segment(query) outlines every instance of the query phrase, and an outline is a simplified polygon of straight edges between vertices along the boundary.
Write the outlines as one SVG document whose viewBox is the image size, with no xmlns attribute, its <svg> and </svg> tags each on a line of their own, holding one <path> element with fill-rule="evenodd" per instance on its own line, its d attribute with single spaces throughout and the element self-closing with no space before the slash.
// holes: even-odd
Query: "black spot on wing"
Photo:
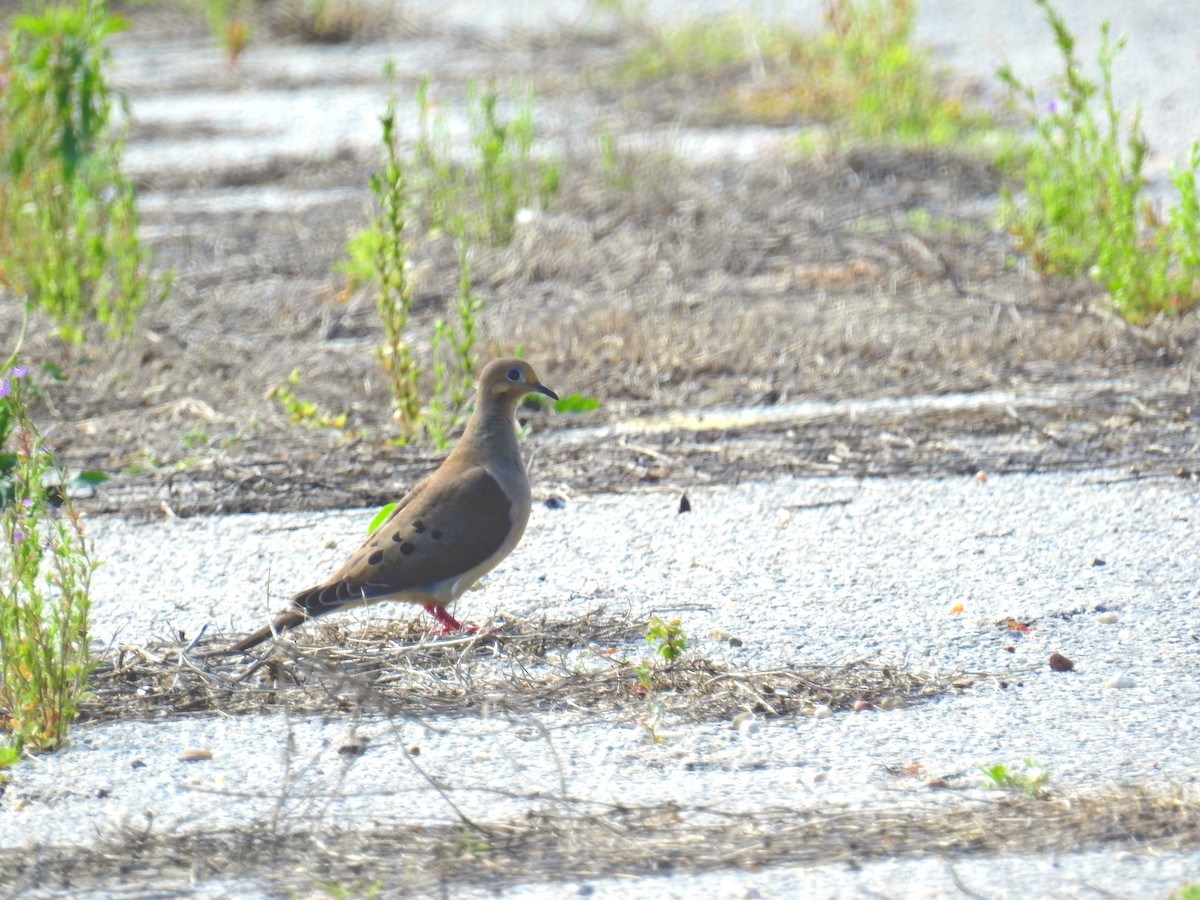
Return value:
<svg viewBox="0 0 1200 900">
<path fill-rule="evenodd" d="M 471 570 L 496 553 L 502 545 L 511 527 L 511 503 L 496 481 L 484 470 L 472 469 L 459 475 L 435 496 L 420 495 L 392 523 L 395 529 L 387 547 L 367 555 L 365 550 L 354 555 L 336 575 L 338 579 L 317 590 L 321 594 L 302 606 L 310 616 L 317 616 L 351 602 L 369 601 L 443 581 Z"/>
</svg>

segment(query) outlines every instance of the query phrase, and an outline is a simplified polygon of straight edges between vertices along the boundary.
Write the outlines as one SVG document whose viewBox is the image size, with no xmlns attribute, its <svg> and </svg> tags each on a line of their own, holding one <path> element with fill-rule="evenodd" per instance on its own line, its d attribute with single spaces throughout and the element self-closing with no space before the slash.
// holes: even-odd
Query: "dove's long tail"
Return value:
<svg viewBox="0 0 1200 900">
<path fill-rule="evenodd" d="M 293 608 L 285 611 L 276 616 L 272 623 L 253 633 L 230 647 L 201 653 L 196 655 L 201 657 L 222 656 L 244 652 L 262 643 L 277 634 L 281 634 L 307 621 L 309 617 L 304 611 L 298 608 Z"/>
</svg>

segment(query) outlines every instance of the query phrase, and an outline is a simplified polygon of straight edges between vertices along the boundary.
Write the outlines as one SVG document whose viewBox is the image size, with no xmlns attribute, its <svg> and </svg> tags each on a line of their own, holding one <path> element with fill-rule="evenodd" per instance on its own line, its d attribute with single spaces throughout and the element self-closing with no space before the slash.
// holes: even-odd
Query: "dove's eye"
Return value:
<svg viewBox="0 0 1200 900">
<path fill-rule="evenodd" d="M 523 380 L 523 376 L 521 370 L 517 368 L 512 368 L 507 373 L 507 380 L 514 382 L 519 382 Z"/>
</svg>

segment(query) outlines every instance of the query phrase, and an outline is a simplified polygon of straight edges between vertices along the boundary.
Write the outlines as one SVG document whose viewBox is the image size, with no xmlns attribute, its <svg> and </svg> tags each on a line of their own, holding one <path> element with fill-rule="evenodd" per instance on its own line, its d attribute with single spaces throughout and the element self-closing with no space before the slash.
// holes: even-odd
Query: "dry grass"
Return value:
<svg viewBox="0 0 1200 900">
<path fill-rule="evenodd" d="M 1128 788 L 1042 799 L 1010 794 L 946 804 L 868 808 L 771 809 L 737 815 L 699 807 L 645 805 L 599 808 L 559 799 L 540 812 L 512 821 L 435 826 L 400 823 L 333 827 L 312 821 L 304 828 L 278 829 L 265 822 L 244 828 L 176 834 L 128 828 L 88 848 L 36 848 L 0 851 L 0 885 L 18 893 L 24 885 L 94 890 L 110 884 L 131 892 L 143 884 L 160 892 L 216 878 L 232 880 L 245 888 L 260 882 L 276 892 L 299 893 L 327 882 L 361 893 L 378 886 L 390 894 L 424 894 L 469 886 L 498 888 L 521 883 L 583 880 L 634 873 L 679 873 L 842 862 L 852 865 L 876 858 L 939 855 L 953 864 L 956 855 L 1016 853 L 1031 856 L 1109 847 L 1158 852 L 1196 847 L 1200 840 L 1200 807 L 1195 798 L 1178 789 Z"/>
<path fill-rule="evenodd" d="M 756 405 L 765 421 L 749 426 L 729 426 L 709 416 L 709 427 L 663 426 L 652 416 L 646 428 L 608 429 L 603 413 L 591 413 L 558 423 L 585 427 L 535 435 L 527 449 L 536 494 L 563 496 L 600 491 L 682 491 L 694 486 L 793 476 L 850 475 L 860 477 L 969 475 L 1124 468 L 1131 477 L 1200 477 L 1200 434 L 1194 426 L 1193 402 L 1186 391 L 1114 388 L 1101 381 L 1090 386 L 1081 384 L 1045 403 L 1036 389 L 1029 391 L 1030 403 L 1019 399 L 957 410 L 901 406 L 851 414 L 839 409 L 773 417 L 776 402 L 799 399 L 796 393 L 765 391 Z M 90 513 L 117 513 L 132 517 L 339 508 L 375 508 L 394 499 L 437 465 L 439 457 L 366 440 L 342 447 L 335 436 L 307 429 L 270 430 L 228 449 L 216 446 L 191 449 L 187 467 L 148 468 L 116 478 L 83 504 Z M 119 411 L 104 419 L 116 430 L 132 426 L 132 411 Z M 554 427 L 546 413 L 531 413 L 528 418 L 536 432 Z M 104 453 L 89 454 L 83 467 L 105 469 Z M 213 431 L 233 424 L 204 420 Z M 185 432 L 189 419 L 183 417 L 174 427 Z"/>
<path fill-rule="evenodd" d="M 977 210 L 998 185 L 990 168 L 946 153 L 860 149 L 826 160 L 688 167 L 649 154 L 630 158 L 632 189 L 611 188 L 593 160 L 572 161 L 552 210 L 522 229 L 510 248 L 480 248 L 473 267 L 490 307 L 483 326 L 490 353 L 522 345 L 555 390 L 598 397 L 601 409 L 582 417 L 523 412 L 538 433 L 683 408 L 989 390 L 1035 393 L 1045 387 L 1080 386 L 1057 407 L 1029 417 L 978 414 L 841 418 L 634 442 L 673 462 L 645 455 L 618 440 L 539 446 L 536 478 L 580 490 L 614 490 L 829 471 L 871 475 L 1124 466 L 1160 473 L 1200 470 L 1188 376 L 1194 370 L 1200 319 L 1183 319 L 1136 331 L 1099 313 L 1086 283 L 1037 284 L 1006 263 L 1010 247 Z M 294 214 L 158 212 L 147 223 L 161 234 L 155 258 L 178 271 L 177 290 L 168 303 L 145 314 L 144 331 L 129 344 L 89 349 L 88 377 L 46 386 L 44 417 L 59 422 L 52 435 L 68 466 L 101 470 L 115 476 L 84 509 L 143 516 L 378 505 L 391 499 L 435 464 L 429 454 L 390 447 L 387 391 L 371 353 L 377 324 L 368 299 L 335 300 L 341 284 L 332 271 L 344 235 L 361 222 L 362 200 L 349 199 Z M 347 447 L 339 436 L 294 426 L 266 397 L 298 361 L 304 361 L 299 393 L 372 435 Z M 426 328 L 454 289 L 452 247 L 432 240 L 414 250 L 423 274 L 414 308 L 414 328 Z M 249 180 L 302 190 L 350 184 L 369 164 L 350 158 L 248 173 Z M 30 358 L 62 361 L 62 348 L 34 339 Z M 912 209 L 963 227 L 916 227 Z M 0 336 L 18 326 L 12 308 L 0 310 Z M 1073 432 L 1051 439 L 1043 425 L 1068 422 Z M 184 446 L 183 436 L 200 428 L 208 444 Z M 1002 435 L 1010 445 L 982 445 L 978 434 Z"/>
<path fill-rule="evenodd" d="M 23 887 L 170 891 L 213 881 L 295 895 L 319 889 L 422 895 L 470 886 L 486 888 L 653 873 L 681 873 L 937 855 L 952 863 L 958 855 L 1017 853 L 1033 856 L 1109 847 L 1159 853 L 1200 844 L 1200 804 L 1183 790 L 1131 787 L 1034 797 L 1008 792 L 907 792 L 895 804 L 769 807 L 737 812 L 696 803 L 605 803 L 574 797 L 569 789 L 487 789 L 494 795 L 522 801 L 531 811 L 515 819 L 477 820 L 458 812 L 454 791 L 412 761 L 413 773 L 441 796 L 451 824 L 434 824 L 374 811 L 328 818 L 302 789 L 284 784 L 269 811 L 236 827 L 164 830 L 152 821 L 117 826 L 86 847 L 33 846 L 0 851 L 0 886 L 18 894 Z M 191 644 L 120 648 L 101 660 L 87 717 L 93 721 L 190 715 L 374 711 L 395 720 L 431 715 L 564 711 L 609 722 L 645 707 L 645 690 L 632 666 L 609 649 L 641 641 L 634 622 L 596 612 L 577 620 L 508 621 L 499 634 L 433 640 L 409 621 L 350 636 L 335 628 L 307 628 L 251 664 L 245 658 L 197 657 Z M 796 716 L 818 701 L 842 710 L 860 699 L 887 708 L 970 686 L 971 676 L 925 675 L 858 662 L 837 666 L 755 672 L 690 656 L 652 670 L 654 700 L 681 721 L 727 720 L 736 711 Z M 266 795 L 207 785 L 196 789 L 233 804 Z M 374 801 L 411 791 L 412 785 L 370 787 Z"/>
<path fill-rule="evenodd" d="M 819 702 L 840 711 L 862 701 L 881 707 L 901 706 L 969 685 L 971 678 L 908 672 L 896 667 L 854 662 L 838 666 L 752 671 L 690 654 L 679 660 L 651 667 L 649 691 L 634 667 L 647 654 L 636 622 L 594 613 L 581 619 L 528 621 L 509 619 L 499 633 L 434 639 L 415 621 L 379 627 L 350 635 L 337 626 L 307 629 L 285 639 L 257 661 L 243 657 L 199 657 L 184 646 L 122 647 L 100 659 L 92 679 L 93 695 L 81 708 L 81 717 L 90 721 L 209 714 L 242 714 L 281 711 L 307 713 L 379 710 L 389 716 L 462 714 L 487 710 L 494 712 L 569 711 L 586 717 L 643 710 L 649 692 L 662 711 L 681 721 L 725 721 L 745 710 L 769 717 L 803 714 Z"/>
</svg>

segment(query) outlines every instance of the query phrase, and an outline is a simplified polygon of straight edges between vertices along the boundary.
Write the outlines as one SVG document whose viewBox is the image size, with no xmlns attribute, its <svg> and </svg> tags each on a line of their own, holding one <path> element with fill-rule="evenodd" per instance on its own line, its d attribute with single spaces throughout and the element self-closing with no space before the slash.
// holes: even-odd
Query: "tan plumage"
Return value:
<svg viewBox="0 0 1200 900">
<path fill-rule="evenodd" d="M 420 604 L 449 630 L 463 627 L 444 609 L 512 552 L 524 532 L 531 510 L 531 491 L 514 430 L 516 406 L 523 396 L 536 391 L 557 400 L 557 394 L 541 384 L 530 364 L 518 359 L 497 359 L 485 367 L 480 377 L 473 413 L 461 439 L 440 467 L 400 500 L 386 520 L 367 539 L 325 582 L 297 593 L 272 623 L 224 651 L 241 652 L 306 621 L 338 610 L 393 600 Z"/>
</svg>

